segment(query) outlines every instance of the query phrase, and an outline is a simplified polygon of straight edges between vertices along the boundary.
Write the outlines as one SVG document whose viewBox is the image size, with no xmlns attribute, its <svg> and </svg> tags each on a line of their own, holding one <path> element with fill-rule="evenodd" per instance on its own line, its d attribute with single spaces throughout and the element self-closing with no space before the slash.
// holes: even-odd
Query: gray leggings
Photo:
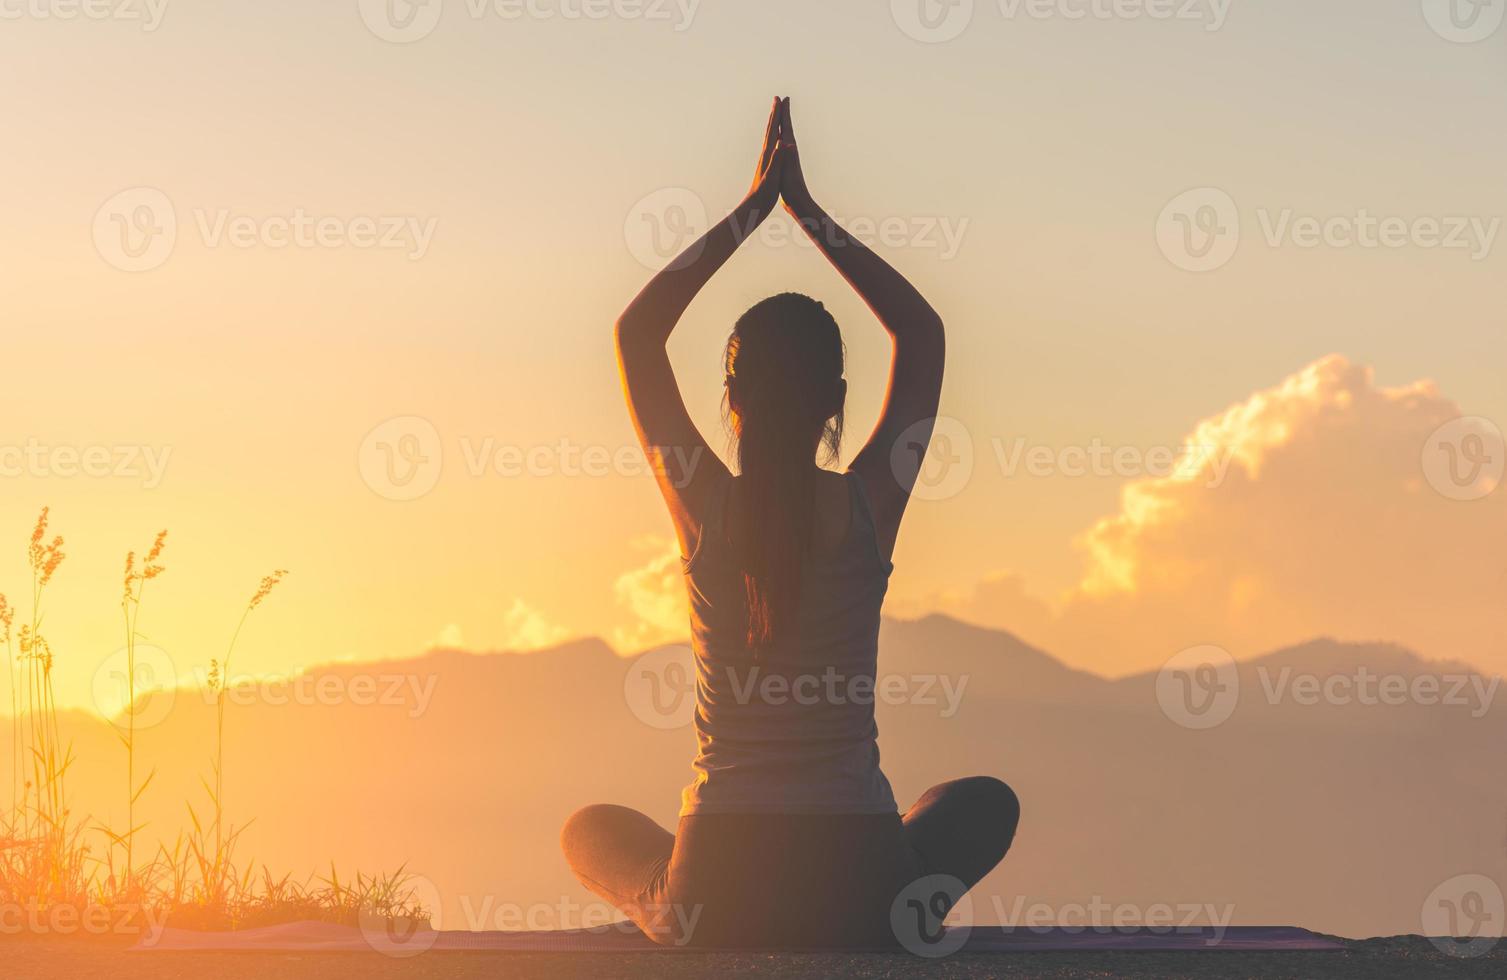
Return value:
<svg viewBox="0 0 1507 980">
<path fill-rule="evenodd" d="M 955 880 L 953 902 L 997 865 L 1011 846 L 1020 816 L 1019 799 L 1005 783 L 987 776 L 946 782 L 929 790 L 903 815 L 705 814 L 682 817 L 673 836 L 639 811 L 600 803 L 573 813 L 562 830 L 562 845 L 568 864 L 581 883 L 621 911 L 657 943 L 706 947 L 851 948 L 893 946 L 897 940 L 890 915 L 900 893 L 933 875 Z"/>
</svg>

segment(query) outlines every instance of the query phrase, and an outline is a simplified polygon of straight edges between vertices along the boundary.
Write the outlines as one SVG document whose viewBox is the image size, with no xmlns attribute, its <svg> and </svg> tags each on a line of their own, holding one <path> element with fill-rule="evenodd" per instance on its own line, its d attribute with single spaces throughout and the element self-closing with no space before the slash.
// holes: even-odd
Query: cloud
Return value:
<svg viewBox="0 0 1507 980">
<path fill-rule="evenodd" d="M 1441 445 L 1440 428 L 1459 443 L 1462 411 L 1426 380 L 1398 388 L 1377 387 L 1371 369 L 1331 355 L 1197 425 L 1186 443 L 1209 449 L 1204 464 L 1163 478 L 1137 480 L 1123 488 L 1119 511 L 1098 521 L 1076 540 L 1086 562 L 1080 583 L 1044 614 L 1017 577 L 997 577 L 966 596 L 938 597 L 937 608 L 1010 629 L 1077 664 L 1112 673 L 1157 667 L 1181 648 L 1209 642 L 1246 656 L 1320 635 L 1400 642 L 1432 658 L 1458 658 L 1491 670 L 1507 672 L 1507 492 L 1499 487 L 1502 445 L 1487 426 L 1482 443 L 1495 458 L 1460 501 L 1461 446 Z M 1232 460 L 1222 480 L 1213 478 L 1213 466 Z"/>
<path fill-rule="evenodd" d="M 614 584 L 614 593 L 618 603 L 633 616 L 632 623 L 614 630 L 613 643 L 620 652 L 633 653 L 658 644 L 686 640 L 689 634 L 689 616 L 679 549 L 675 541 L 652 536 L 636 539 L 633 547 L 651 554 L 645 564 L 621 575 Z"/>
<path fill-rule="evenodd" d="M 541 612 L 528 605 L 524 600 L 515 598 L 502 617 L 500 638 L 496 645 L 501 649 L 519 652 L 527 652 L 556 645 L 568 639 L 569 631 L 547 620 Z"/>
<path fill-rule="evenodd" d="M 570 631 L 548 620 L 544 614 L 520 598 L 515 598 L 502 615 L 497 627 L 496 640 L 487 643 L 487 648 L 511 652 L 530 652 L 558 645 L 570 638 Z M 427 647 L 432 650 L 468 650 L 465 634 L 457 623 L 451 623 L 443 627 Z"/>
</svg>

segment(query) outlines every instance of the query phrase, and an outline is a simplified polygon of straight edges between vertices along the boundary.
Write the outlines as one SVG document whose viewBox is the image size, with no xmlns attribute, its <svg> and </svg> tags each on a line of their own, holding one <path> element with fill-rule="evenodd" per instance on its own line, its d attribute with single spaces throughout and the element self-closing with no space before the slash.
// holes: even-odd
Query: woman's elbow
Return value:
<svg viewBox="0 0 1507 980">
<path fill-rule="evenodd" d="M 629 315 L 625 314 L 616 320 L 613 327 L 613 337 L 615 346 L 620 350 L 627 346 L 634 345 L 641 337 L 643 333 L 641 324 Z"/>
<path fill-rule="evenodd" d="M 615 348 L 621 360 L 631 360 L 640 355 L 664 349 L 667 339 L 642 321 L 625 315 L 615 322 L 613 334 Z"/>
<path fill-rule="evenodd" d="M 892 335 L 899 341 L 907 341 L 914 345 L 924 344 L 942 346 L 945 336 L 945 328 L 940 315 L 930 310 L 923 313 L 915 313 L 898 322 L 892 327 L 886 325 Z"/>
<path fill-rule="evenodd" d="M 913 323 L 909 332 L 903 339 L 906 347 L 913 352 L 933 356 L 939 358 L 945 356 L 946 344 L 946 337 L 944 325 L 940 316 L 933 315 L 924 317 Z"/>
</svg>

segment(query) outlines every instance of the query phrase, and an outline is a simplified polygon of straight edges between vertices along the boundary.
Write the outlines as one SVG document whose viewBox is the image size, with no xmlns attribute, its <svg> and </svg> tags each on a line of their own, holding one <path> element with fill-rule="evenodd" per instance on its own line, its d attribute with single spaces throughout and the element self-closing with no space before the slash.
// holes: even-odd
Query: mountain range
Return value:
<svg viewBox="0 0 1507 980">
<path fill-rule="evenodd" d="M 1024 924 L 1027 913 L 1068 924 L 1120 915 L 1136 921 L 1165 914 L 1238 924 L 1293 924 L 1350 937 L 1424 932 L 1423 913 L 1468 874 L 1507 883 L 1507 708 L 1496 702 L 1497 681 L 1458 664 L 1427 661 L 1399 647 L 1321 639 L 1212 672 L 1150 673 L 1111 680 L 1070 668 L 1012 635 L 933 615 L 917 621 L 885 620 L 881 638 L 880 753 L 903 809 L 932 783 L 976 773 L 1005 778 L 1023 800 L 1023 819 L 1012 853 L 976 890 L 971 915 L 979 923 Z M 682 648 L 661 648 L 630 659 L 590 638 L 527 654 L 434 650 L 408 660 L 316 666 L 296 680 L 240 690 L 226 709 L 225 794 L 229 819 L 246 827 L 238 858 L 298 874 L 405 868 L 419 875 L 446 928 L 579 926 L 591 897 L 573 881 L 558 851 L 558 827 L 571 811 L 590 802 L 613 802 L 639 808 L 672 829 L 695 743 L 686 714 Z M 170 841 L 188 822 L 187 803 L 203 814 L 214 732 L 213 699 L 184 688 L 139 704 L 138 772 L 158 772 L 137 808 L 147 835 Z M 74 812 L 119 827 L 124 823 L 124 754 L 107 721 L 66 711 L 61 722 L 77 759 L 69 775 Z M 1198 714 L 1186 684 L 1212 680 L 1221 716 Z"/>
</svg>

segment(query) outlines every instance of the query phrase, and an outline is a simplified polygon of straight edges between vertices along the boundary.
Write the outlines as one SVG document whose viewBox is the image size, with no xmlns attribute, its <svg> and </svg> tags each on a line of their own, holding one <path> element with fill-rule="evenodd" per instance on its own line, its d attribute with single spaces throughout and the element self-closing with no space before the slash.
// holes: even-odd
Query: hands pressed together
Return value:
<svg viewBox="0 0 1507 980">
<path fill-rule="evenodd" d="M 759 205 L 759 210 L 767 214 L 777 200 L 782 200 L 787 211 L 797 216 L 808 214 L 815 206 L 805 182 L 791 119 L 789 98 L 775 97 L 749 197 Z"/>
</svg>

